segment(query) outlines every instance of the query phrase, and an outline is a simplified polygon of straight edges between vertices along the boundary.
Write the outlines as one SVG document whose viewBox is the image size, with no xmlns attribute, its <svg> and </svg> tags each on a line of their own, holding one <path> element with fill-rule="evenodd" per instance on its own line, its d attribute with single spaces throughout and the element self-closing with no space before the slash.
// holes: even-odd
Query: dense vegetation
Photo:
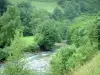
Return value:
<svg viewBox="0 0 100 75">
<path fill-rule="evenodd" d="M 27 52 L 37 52 L 42 50 L 45 51 L 49 50 L 49 51 L 53 49 L 55 43 L 60 43 L 64 40 L 67 40 L 66 44 L 68 45 L 61 47 L 57 50 L 57 51 L 55 55 L 53 55 L 50 64 L 50 72 L 46 74 L 51 75 L 79 75 L 81 74 L 81 70 L 84 72 L 84 67 L 88 68 L 90 68 L 85 65 L 89 65 L 88 61 L 89 63 L 92 59 L 92 63 L 90 63 L 90 66 L 93 64 L 99 64 L 95 66 L 100 66 L 100 65 L 97 60 L 100 58 L 99 53 L 100 45 L 100 1 L 98 0 L 39 0 L 39 2 L 43 3 L 47 3 L 51 2 L 51 6 L 52 6 L 52 2 L 54 2 L 59 5 L 57 5 L 56 9 L 55 7 L 51 9 L 54 9 L 53 12 L 46 11 L 45 8 L 41 9 L 37 9 L 38 6 L 37 6 L 31 3 L 34 2 L 38 2 L 35 0 L 28 0 L 30 1 L 24 0 L 26 1 L 20 0 L 18 4 L 16 0 L 14 4 L 12 0 L 0 0 L 0 62 L 5 62 L 6 60 L 6 65 L 4 71 L 0 73 L 0 75 L 38 75 L 38 74 L 29 70 L 25 68 L 24 69 L 25 62 L 19 62 L 21 58 L 24 58 L 24 53 Z M 96 72 L 95 73 L 91 73 L 91 71 L 85 73 L 87 75 L 99 75 L 100 71 L 98 71 L 99 67 L 94 66 L 93 69 L 98 69 L 92 72 Z M 96 57 L 97 52 L 98 54 Z"/>
</svg>

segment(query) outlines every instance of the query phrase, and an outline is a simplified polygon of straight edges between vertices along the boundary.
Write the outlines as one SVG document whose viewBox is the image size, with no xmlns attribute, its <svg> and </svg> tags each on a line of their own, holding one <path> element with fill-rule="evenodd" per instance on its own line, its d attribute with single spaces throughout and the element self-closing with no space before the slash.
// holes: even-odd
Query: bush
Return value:
<svg viewBox="0 0 100 75">
<path fill-rule="evenodd" d="M 0 45 L 5 44 L 6 45 L 10 45 L 11 44 L 11 40 L 14 39 L 14 35 L 17 29 L 21 29 L 21 25 L 20 16 L 18 9 L 14 6 L 9 6 L 6 13 L 2 14 L 4 15 L 0 17 Z"/>
<path fill-rule="evenodd" d="M 70 46 L 70 45 L 65 46 L 67 47 L 63 47 L 59 49 L 55 56 L 52 57 L 51 64 L 51 71 L 52 75 L 59 75 L 57 74 L 62 75 L 63 75 L 67 73 L 66 70 L 66 60 L 67 62 L 70 57 L 71 56 L 72 56 L 75 51 L 76 47 L 73 45 Z"/>
<path fill-rule="evenodd" d="M 97 52 L 97 48 L 95 49 L 94 50 L 95 45 L 92 46 L 90 42 L 89 41 L 86 45 L 82 46 L 81 46 L 75 50 L 75 54 L 74 52 L 73 54 L 68 60 L 67 62 L 66 60 L 66 67 L 67 71 L 71 72 L 71 71 L 79 66 L 83 65 L 83 64 L 91 58 L 93 54 Z"/>
<path fill-rule="evenodd" d="M 1 75 L 36 75 L 36 74 L 25 68 L 24 68 L 22 63 L 17 63 L 19 62 L 15 63 L 9 62 L 11 63 L 7 63 L 3 72 Z"/>
<path fill-rule="evenodd" d="M 71 72 L 76 68 L 79 66 L 83 65 L 85 62 L 91 58 L 93 54 L 97 52 L 97 48 L 94 43 L 94 45 L 91 45 L 91 43 L 89 41 L 86 45 L 82 46 L 81 46 L 77 48 L 73 45 L 71 47 L 71 45 L 64 47 L 63 47 L 57 52 L 55 56 L 54 55 L 51 61 L 51 71 L 52 75 L 59 75 L 57 74 L 64 75 L 65 73 L 65 75 L 69 74 L 67 75 L 71 75 Z"/>
<path fill-rule="evenodd" d="M 32 44 L 25 48 L 24 51 L 33 52 L 39 51 L 40 49 L 39 50 L 39 46 L 36 42 Z"/>
<path fill-rule="evenodd" d="M 55 44 L 54 43 L 61 40 L 60 34 L 59 33 L 56 27 L 55 22 L 56 21 L 52 20 L 48 19 L 50 20 L 46 20 L 39 25 L 37 26 L 36 31 L 36 35 L 38 33 L 42 35 L 43 36 L 43 40 L 40 45 L 41 48 L 44 48 L 44 50 L 48 50 L 52 48 L 51 47 Z"/>
<path fill-rule="evenodd" d="M 5 61 L 9 55 L 7 51 L 8 51 L 8 48 L 3 48 L 5 49 L 0 49 L 0 61 Z"/>
</svg>

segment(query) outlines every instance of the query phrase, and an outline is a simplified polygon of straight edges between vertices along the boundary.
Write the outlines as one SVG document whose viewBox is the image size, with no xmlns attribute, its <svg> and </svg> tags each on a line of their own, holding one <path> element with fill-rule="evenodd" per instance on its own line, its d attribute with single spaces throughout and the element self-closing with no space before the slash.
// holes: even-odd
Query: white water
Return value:
<svg viewBox="0 0 100 75">
<path fill-rule="evenodd" d="M 42 53 L 37 53 L 37 54 L 26 58 L 25 61 L 27 61 L 26 65 L 25 66 L 26 68 L 37 71 L 38 72 L 42 72 L 42 73 L 47 71 L 49 69 L 50 59 L 51 61 L 51 56 L 55 54 L 54 52 L 40 52 Z"/>
</svg>

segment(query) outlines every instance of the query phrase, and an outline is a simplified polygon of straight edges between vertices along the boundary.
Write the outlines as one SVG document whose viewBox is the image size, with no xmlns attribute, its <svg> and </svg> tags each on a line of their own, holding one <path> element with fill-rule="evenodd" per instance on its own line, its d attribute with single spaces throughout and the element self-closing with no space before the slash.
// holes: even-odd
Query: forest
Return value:
<svg viewBox="0 0 100 75">
<path fill-rule="evenodd" d="M 0 0 L 0 75 L 100 75 L 100 0 Z"/>
</svg>

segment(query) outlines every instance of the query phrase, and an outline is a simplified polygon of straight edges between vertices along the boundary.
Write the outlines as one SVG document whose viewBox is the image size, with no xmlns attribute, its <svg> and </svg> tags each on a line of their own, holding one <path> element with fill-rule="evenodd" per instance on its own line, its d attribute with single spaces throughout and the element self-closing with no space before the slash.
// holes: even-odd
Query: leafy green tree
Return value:
<svg viewBox="0 0 100 75">
<path fill-rule="evenodd" d="M 64 7 L 64 4 L 66 0 L 57 0 L 57 3 L 62 7 Z"/>
<path fill-rule="evenodd" d="M 67 38 L 67 34 L 68 26 L 70 25 L 69 22 L 69 21 L 64 20 L 62 21 L 56 21 L 56 28 L 57 28 L 59 33 L 62 40 L 66 40 Z"/>
<path fill-rule="evenodd" d="M 97 38 L 98 44 L 98 48 L 100 51 L 100 12 L 99 12 L 96 17 L 96 21 L 95 22 L 97 26 L 96 25 L 95 33 L 96 31 L 95 35 L 96 33 L 95 38 L 96 40 Z"/>
<path fill-rule="evenodd" d="M 42 42 L 40 43 L 42 44 L 39 44 L 41 48 L 45 49 L 43 50 L 48 50 L 53 46 L 55 42 L 60 40 L 60 36 L 55 24 L 55 21 L 51 20 L 45 20 L 45 21 L 41 23 L 41 24 L 36 27 L 36 33 L 38 33 L 42 34 L 43 38 L 44 37 Z"/>
<path fill-rule="evenodd" d="M 2 44 L 6 45 L 10 45 L 11 41 L 12 40 L 13 40 L 16 29 L 20 29 L 21 27 L 20 15 L 18 9 L 14 6 L 9 6 L 6 13 L 3 13 L 5 14 L 1 17 L 0 18 L 0 42 L 1 46 Z"/>
<path fill-rule="evenodd" d="M 64 13 L 66 17 L 66 18 L 70 19 L 74 19 L 75 17 L 79 16 L 80 12 L 80 8 L 79 5 L 72 1 L 66 1 L 66 4 L 64 9 Z"/>
<path fill-rule="evenodd" d="M 100 0 L 91 0 L 93 1 L 89 0 L 58 0 L 58 4 L 61 3 L 61 5 L 64 7 L 62 7 L 64 10 L 65 16 L 69 19 L 73 19 L 83 13 L 96 13 L 100 10 L 100 6 L 99 3 L 100 5 Z"/>
<path fill-rule="evenodd" d="M 49 19 L 49 13 L 46 11 L 42 9 L 38 10 L 37 10 L 33 12 L 32 18 L 30 22 L 31 30 L 31 31 L 33 34 L 34 35 L 35 34 L 36 26 L 40 24 L 42 24 L 40 23 L 48 19 Z M 40 13 L 41 13 L 41 14 L 40 15 Z"/>
<path fill-rule="evenodd" d="M 0 16 L 4 14 L 3 13 L 7 10 L 7 4 L 8 4 L 7 0 L 0 0 Z"/>
<path fill-rule="evenodd" d="M 24 26 L 24 35 L 32 35 L 31 31 L 31 27 L 30 23 L 32 16 L 33 11 L 37 10 L 36 9 L 36 8 L 32 6 L 30 2 L 24 2 L 26 1 L 22 2 L 16 6 L 19 8 L 21 21 L 22 21 L 22 25 Z"/>
<path fill-rule="evenodd" d="M 63 20 L 64 18 L 62 11 L 58 8 L 55 8 L 55 9 L 52 14 L 51 14 L 53 19 L 58 20 Z"/>
</svg>

